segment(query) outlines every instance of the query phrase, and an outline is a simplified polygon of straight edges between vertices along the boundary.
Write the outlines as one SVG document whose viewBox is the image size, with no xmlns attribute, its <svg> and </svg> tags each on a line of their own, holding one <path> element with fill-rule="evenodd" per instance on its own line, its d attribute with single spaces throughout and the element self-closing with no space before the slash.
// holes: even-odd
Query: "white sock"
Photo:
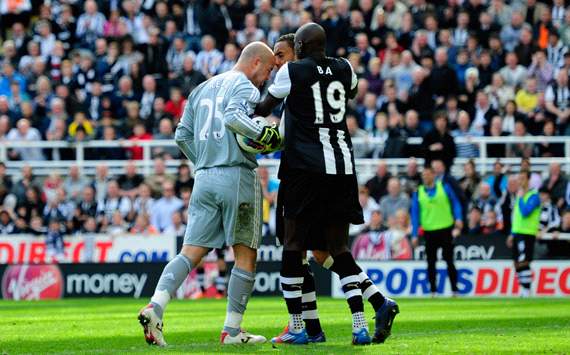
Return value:
<svg viewBox="0 0 570 355">
<path fill-rule="evenodd" d="M 243 318 L 243 314 L 241 313 L 236 312 L 232 311 L 228 311 L 226 315 L 226 318 L 224 324 L 224 329 L 229 332 L 231 336 L 237 336 L 236 331 L 238 334 L 241 327 L 242 320 Z"/>
<path fill-rule="evenodd" d="M 304 328 L 304 324 L 302 314 L 290 314 L 289 329 L 292 333 L 300 333 Z"/>
<path fill-rule="evenodd" d="M 171 298 L 169 292 L 166 290 L 155 290 L 155 291 L 150 301 L 150 302 L 159 306 L 161 308 L 155 310 L 157 314 L 161 319 L 162 317 L 165 309 Z"/>
<path fill-rule="evenodd" d="M 353 320 L 353 332 L 355 332 L 359 331 L 364 328 L 368 330 L 368 325 L 365 318 L 364 312 L 356 312 L 352 314 Z"/>
</svg>

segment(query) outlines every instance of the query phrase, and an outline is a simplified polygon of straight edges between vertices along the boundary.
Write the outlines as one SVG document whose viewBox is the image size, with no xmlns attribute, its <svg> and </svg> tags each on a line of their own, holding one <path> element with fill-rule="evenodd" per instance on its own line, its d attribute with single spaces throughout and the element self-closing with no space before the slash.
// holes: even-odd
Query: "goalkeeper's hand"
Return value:
<svg viewBox="0 0 570 355">
<path fill-rule="evenodd" d="M 266 146 L 265 152 L 270 152 L 278 150 L 281 148 L 282 142 L 283 140 L 279 132 L 277 127 L 271 126 L 265 126 L 263 129 L 261 134 L 257 141 L 262 144 Z"/>
</svg>

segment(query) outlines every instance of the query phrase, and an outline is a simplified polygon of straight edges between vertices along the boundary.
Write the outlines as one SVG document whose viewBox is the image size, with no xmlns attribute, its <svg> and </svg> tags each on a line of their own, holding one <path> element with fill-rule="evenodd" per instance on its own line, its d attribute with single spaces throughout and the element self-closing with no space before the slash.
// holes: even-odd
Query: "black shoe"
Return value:
<svg viewBox="0 0 570 355">
<path fill-rule="evenodd" d="M 396 302 L 390 298 L 386 298 L 384 304 L 380 307 L 376 313 L 375 322 L 375 332 L 372 341 L 374 343 L 384 343 L 386 339 L 390 336 L 392 327 L 393 321 L 395 317 L 399 312 L 399 308 Z"/>
</svg>

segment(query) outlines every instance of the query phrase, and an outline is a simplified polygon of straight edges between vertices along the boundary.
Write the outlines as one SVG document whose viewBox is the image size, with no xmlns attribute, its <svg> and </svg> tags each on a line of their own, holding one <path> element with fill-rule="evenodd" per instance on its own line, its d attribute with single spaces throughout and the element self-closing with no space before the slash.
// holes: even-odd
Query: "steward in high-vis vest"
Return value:
<svg viewBox="0 0 570 355">
<path fill-rule="evenodd" d="M 442 248 L 442 255 L 447 264 L 448 271 L 452 292 L 457 295 L 457 272 L 454 264 L 453 241 L 453 233 L 454 228 L 461 230 L 463 226 L 461 204 L 450 186 L 442 181 L 436 181 L 434 172 L 431 167 L 425 167 L 422 174 L 423 183 L 418 187 L 418 191 L 413 194 L 411 207 L 412 231 L 412 243 L 417 247 L 420 227 L 422 228 L 426 247 L 428 277 L 432 295 L 435 295 L 438 291 L 436 280 L 436 265 L 438 248 Z"/>
<path fill-rule="evenodd" d="M 535 240 L 540 228 L 540 222 L 541 204 L 538 191 L 534 189 L 529 189 L 530 171 L 521 171 L 519 174 L 520 189 L 517 196 L 513 210 L 511 233 L 507 242 L 512 249 L 513 253 L 513 259 L 518 281 L 521 287 L 522 296 L 530 296 L 530 291 L 532 279 L 530 264 L 533 258 Z"/>
</svg>

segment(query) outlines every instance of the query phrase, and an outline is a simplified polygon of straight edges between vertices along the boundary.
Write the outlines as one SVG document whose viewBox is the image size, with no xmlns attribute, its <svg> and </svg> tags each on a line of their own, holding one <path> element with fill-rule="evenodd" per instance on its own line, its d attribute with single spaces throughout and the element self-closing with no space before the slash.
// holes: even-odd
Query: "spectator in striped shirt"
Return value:
<svg viewBox="0 0 570 355">
<path fill-rule="evenodd" d="M 477 131 L 470 129 L 471 124 L 469 114 L 465 111 L 460 111 L 457 122 L 458 128 L 452 131 L 451 134 L 454 138 L 460 137 L 468 139 L 475 137 L 481 136 L 481 134 Z M 478 148 L 476 144 L 470 143 L 456 143 L 457 157 L 464 158 L 474 158 L 479 156 Z"/>
</svg>

